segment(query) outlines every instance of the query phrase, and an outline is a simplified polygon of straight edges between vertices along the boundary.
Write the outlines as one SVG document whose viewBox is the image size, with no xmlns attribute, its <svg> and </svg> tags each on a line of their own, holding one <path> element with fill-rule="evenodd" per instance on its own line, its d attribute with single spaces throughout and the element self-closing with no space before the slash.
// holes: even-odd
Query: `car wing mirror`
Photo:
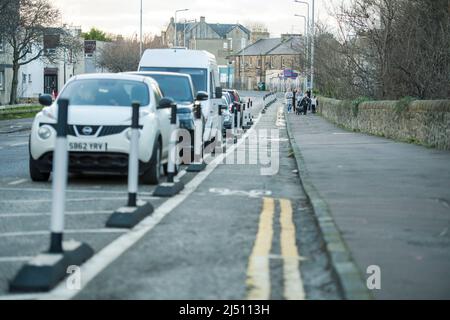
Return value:
<svg viewBox="0 0 450 320">
<path fill-rule="evenodd" d="M 168 97 L 166 98 L 161 99 L 157 107 L 157 109 L 165 109 L 170 108 L 175 105 L 175 101 L 171 98 Z"/>
<path fill-rule="evenodd" d="M 51 106 L 53 102 L 52 96 L 49 94 L 43 94 L 39 96 L 39 103 L 44 106 Z"/>
<path fill-rule="evenodd" d="M 199 91 L 196 96 L 196 100 L 199 101 L 204 101 L 208 100 L 209 96 L 207 92 L 201 91 Z"/>
</svg>

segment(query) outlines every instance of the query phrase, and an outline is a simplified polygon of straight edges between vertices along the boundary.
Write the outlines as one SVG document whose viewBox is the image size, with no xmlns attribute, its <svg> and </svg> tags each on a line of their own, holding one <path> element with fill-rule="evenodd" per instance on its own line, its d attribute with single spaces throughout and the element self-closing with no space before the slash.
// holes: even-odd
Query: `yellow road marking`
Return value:
<svg viewBox="0 0 450 320">
<path fill-rule="evenodd" d="M 286 199 L 280 199 L 281 214 L 280 215 L 281 233 L 280 237 L 281 241 L 281 251 L 283 258 L 284 297 L 288 300 L 305 300 L 305 295 L 299 267 L 299 260 L 300 262 L 296 241 L 296 230 L 293 221 L 293 214 L 291 201 Z"/>
<path fill-rule="evenodd" d="M 274 198 L 263 198 L 263 206 L 259 222 L 259 227 L 252 253 L 249 259 L 249 263 L 247 273 L 247 286 L 249 289 L 247 296 L 247 300 L 268 300 L 270 297 L 270 291 L 271 287 L 270 280 L 270 276 L 269 255 L 271 250 L 273 234 L 273 220 L 275 208 Z"/>
</svg>

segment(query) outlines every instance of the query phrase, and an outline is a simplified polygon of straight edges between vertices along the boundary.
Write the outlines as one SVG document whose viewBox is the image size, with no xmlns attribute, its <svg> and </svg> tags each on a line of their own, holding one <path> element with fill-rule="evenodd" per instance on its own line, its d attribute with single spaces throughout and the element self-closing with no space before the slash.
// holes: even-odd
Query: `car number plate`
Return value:
<svg viewBox="0 0 450 320">
<path fill-rule="evenodd" d="M 108 143 L 85 142 L 84 142 L 70 142 L 69 145 L 69 151 L 82 151 L 95 152 L 93 151 L 100 152 L 104 152 L 108 151 Z"/>
</svg>

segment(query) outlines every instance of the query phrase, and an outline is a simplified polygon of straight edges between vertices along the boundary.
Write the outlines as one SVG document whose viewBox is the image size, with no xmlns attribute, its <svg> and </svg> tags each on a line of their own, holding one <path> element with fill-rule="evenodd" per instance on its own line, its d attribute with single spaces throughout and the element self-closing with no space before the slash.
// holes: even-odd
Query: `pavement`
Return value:
<svg viewBox="0 0 450 320">
<path fill-rule="evenodd" d="M 70 175 L 67 193 L 65 238 L 86 242 L 94 248 L 96 254 L 81 267 L 82 287 L 77 291 L 69 290 L 64 281 L 48 294 L 12 295 L 8 292 L 8 283 L 27 260 L 48 248 L 51 201 L 51 182 L 41 183 L 32 182 L 28 175 L 28 131 L 0 135 L 0 299 L 278 299 L 342 299 L 343 295 L 333 271 L 310 203 L 301 185 L 296 161 L 292 156 L 282 104 L 274 104 L 261 114 L 263 93 L 246 91 L 245 96 L 254 98 L 255 126 L 240 141 L 236 149 L 229 146 L 228 153 L 209 165 L 205 171 L 198 173 L 188 173 L 182 168 L 179 178 L 187 185 L 180 194 L 170 199 L 153 197 L 154 186 L 139 186 L 139 198 L 151 202 L 156 211 L 132 230 L 110 229 L 104 227 L 109 215 L 126 202 L 126 177 L 89 175 Z M 256 134 L 259 143 L 250 145 L 251 134 Z"/>
<path fill-rule="evenodd" d="M 24 119 L 2 120 L 0 122 L 0 134 L 7 134 L 19 132 L 28 131 L 31 129 L 33 118 L 24 118 Z"/>
<path fill-rule="evenodd" d="M 450 299 L 450 152 L 427 148 L 411 144 L 402 143 L 369 135 L 345 131 L 328 122 L 318 115 L 309 113 L 307 116 L 287 115 L 291 138 L 298 148 L 297 157 L 302 159 L 303 167 L 300 171 L 305 173 L 309 183 L 313 185 L 317 193 L 311 201 L 324 200 L 345 244 L 364 281 L 370 274 L 366 273 L 368 266 L 379 266 L 381 273 L 381 288 L 370 291 L 375 299 Z"/>
</svg>

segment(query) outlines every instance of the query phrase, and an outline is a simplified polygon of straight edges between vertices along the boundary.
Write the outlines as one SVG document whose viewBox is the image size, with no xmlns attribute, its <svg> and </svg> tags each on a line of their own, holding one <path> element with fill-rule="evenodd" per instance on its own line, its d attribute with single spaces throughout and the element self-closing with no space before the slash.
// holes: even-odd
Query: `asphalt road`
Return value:
<svg viewBox="0 0 450 320">
<path fill-rule="evenodd" d="M 26 131 L 0 135 L 0 298 L 152 299 L 341 299 L 340 293 L 329 268 L 329 263 L 309 205 L 300 183 L 295 162 L 290 152 L 281 104 L 274 104 L 259 119 L 253 130 L 260 139 L 259 144 L 244 148 L 245 143 L 240 144 L 237 150 L 229 153 L 224 160 L 235 164 L 214 162 L 202 173 L 183 173 L 181 179 L 186 185 L 185 191 L 170 200 L 152 197 L 153 186 L 140 186 L 139 199 L 150 201 L 156 212 L 131 231 L 104 228 L 105 223 L 111 212 L 126 203 L 126 178 L 110 176 L 70 176 L 67 197 L 65 238 L 86 242 L 94 248 L 96 255 L 82 267 L 82 290 L 74 292 L 66 290 L 64 282 L 48 295 L 8 295 L 8 282 L 29 258 L 47 249 L 49 237 L 49 215 L 51 203 L 51 183 L 31 183 L 28 174 L 28 134 Z M 259 115 L 262 105 L 261 93 L 245 93 L 255 99 L 254 108 L 255 117 Z M 255 164 L 238 164 L 230 158 L 235 157 L 258 158 Z M 269 134 L 267 140 L 260 137 L 264 129 L 275 129 L 279 136 Z M 262 175 L 261 169 L 275 168 L 274 175 Z M 267 163 L 264 155 L 271 157 Z"/>
</svg>

